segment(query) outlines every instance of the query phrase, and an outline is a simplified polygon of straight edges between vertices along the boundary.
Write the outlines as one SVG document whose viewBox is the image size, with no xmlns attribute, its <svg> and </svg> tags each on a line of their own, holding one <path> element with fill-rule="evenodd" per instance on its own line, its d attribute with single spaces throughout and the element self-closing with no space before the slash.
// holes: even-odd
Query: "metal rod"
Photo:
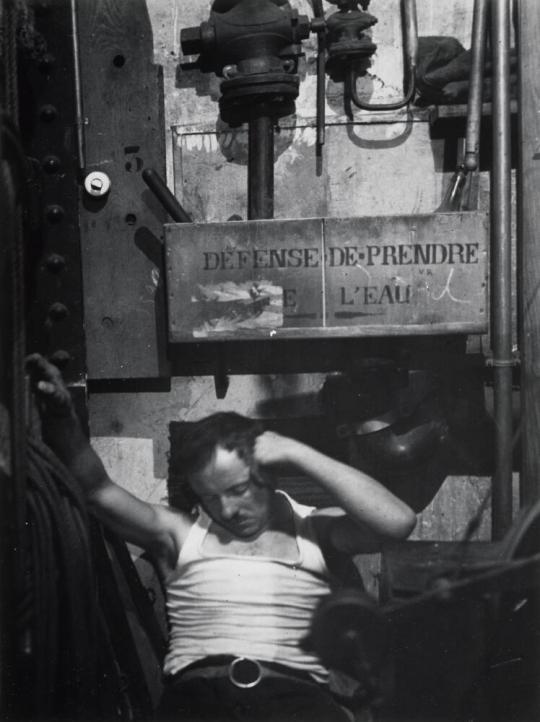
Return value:
<svg viewBox="0 0 540 722">
<path fill-rule="evenodd" d="M 70 5 L 72 32 L 73 38 L 72 42 L 74 69 L 74 83 L 77 129 L 76 127 L 79 169 L 83 169 L 86 167 L 85 148 L 83 107 L 81 81 L 80 60 L 80 54 L 78 30 L 78 24 L 76 0 L 71 0 Z"/>
<path fill-rule="evenodd" d="M 325 142 L 325 116 L 326 94 L 326 25 L 322 0 L 312 0 L 312 6 L 316 20 L 312 24 L 312 28 L 317 34 L 317 55 L 316 64 L 317 76 L 316 99 L 316 156 L 318 161 L 317 166 L 317 174 L 320 176 L 322 155 L 322 148 Z"/>
<path fill-rule="evenodd" d="M 160 176 L 153 168 L 147 168 L 142 171 L 142 178 L 174 221 L 184 223 L 192 223 L 192 218 L 185 210 Z"/>
<path fill-rule="evenodd" d="M 480 134 L 482 110 L 483 78 L 487 30 L 488 0 L 475 0 L 472 33 L 472 59 L 469 80 L 470 90 L 468 100 L 465 148 L 462 161 L 458 165 L 449 186 L 437 211 L 441 212 L 458 211 L 461 206 L 463 190 L 469 173 L 477 169 L 479 160 Z"/>
<path fill-rule="evenodd" d="M 263 105 L 254 111 L 249 122 L 248 185 L 248 219 L 262 219 L 273 218 L 274 210 L 274 122 L 272 116 L 266 112 Z"/>
<path fill-rule="evenodd" d="M 406 67 L 409 73 L 409 83 L 413 90 L 415 88 L 418 47 L 418 26 L 416 0 L 404 0 L 403 5 L 403 14 L 405 45 L 405 55 Z"/>
<path fill-rule="evenodd" d="M 416 72 L 418 45 L 416 0 L 402 0 L 403 33 L 405 77 L 404 84 L 404 97 L 396 102 L 386 103 L 367 103 L 361 100 L 356 89 L 357 73 L 351 64 L 345 78 L 345 91 L 356 106 L 360 109 L 370 111 L 396 110 L 407 105 L 413 100 L 416 87 Z"/>
<path fill-rule="evenodd" d="M 492 535 L 495 540 L 501 538 L 509 527 L 512 517 L 512 320 L 511 293 L 511 240 L 510 83 L 509 63 L 510 49 L 510 17 L 508 0 L 492 0 L 493 100 L 493 164 L 491 181 L 492 279 L 493 356 L 495 433 L 495 469 L 493 478 Z"/>
<path fill-rule="evenodd" d="M 326 93 L 326 57 L 324 45 L 324 37 L 319 33 L 318 42 L 317 65 L 317 80 L 316 103 L 316 144 L 317 156 L 322 156 L 322 147 L 325 142 L 325 115 Z"/>
<path fill-rule="evenodd" d="M 521 369 L 521 456 L 520 501 L 522 505 L 527 505 L 540 498 L 540 375 L 539 371 L 540 353 L 540 297 L 538 290 L 540 283 L 540 255 L 538 251 L 538 230 L 540 226 L 540 164 L 538 158 L 538 139 L 540 135 L 540 117 L 538 110 L 540 47 L 537 40 L 540 29 L 540 15 L 538 11 L 538 0 L 519 0 L 517 22 L 519 110 L 519 162 L 517 179 L 518 219 L 518 247 L 520 251 L 518 259 L 520 307 L 519 322 L 519 334 Z"/>
<path fill-rule="evenodd" d="M 470 86 L 468 101 L 465 153 L 464 165 L 466 172 L 475 171 L 478 166 L 479 155 L 480 133 L 482 110 L 483 82 L 487 28 L 488 4 L 487 0 L 475 0 L 473 20 L 471 59 Z"/>
</svg>

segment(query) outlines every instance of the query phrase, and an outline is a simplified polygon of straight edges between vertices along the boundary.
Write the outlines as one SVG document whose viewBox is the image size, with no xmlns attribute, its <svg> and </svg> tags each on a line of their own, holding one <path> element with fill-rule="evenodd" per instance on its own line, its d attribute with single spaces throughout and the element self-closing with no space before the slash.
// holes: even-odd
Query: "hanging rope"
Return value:
<svg viewBox="0 0 540 722">
<path fill-rule="evenodd" d="M 28 446 L 27 509 L 26 523 L 24 583 L 18 602 L 17 628 L 19 643 L 18 655 L 19 679 L 26 688 L 19 690 L 18 698 L 23 708 L 21 712 L 36 719 L 81 719 L 91 717 L 96 710 L 98 618 L 97 598 L 85 505 L 77 486 L 67 471 L 47 447 L 35 439 L 29 439 Z"/>
</svg>

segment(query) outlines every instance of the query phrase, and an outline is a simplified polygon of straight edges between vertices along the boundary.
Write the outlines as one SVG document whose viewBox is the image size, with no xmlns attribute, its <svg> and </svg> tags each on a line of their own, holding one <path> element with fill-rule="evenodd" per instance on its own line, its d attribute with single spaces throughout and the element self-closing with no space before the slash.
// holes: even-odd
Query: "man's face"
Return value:
<svg viewBox="0 0 540 722">
<path fill-rule="evenodd" d="M 211 462 L 190 481 L 191 487 L 200 500 L 203 507 L 213 520 L 237 537 L 251 537 L 263 531 L 269 523 L 272 507 L 273 490 L 268 486 L 257 483 L 250 468 L 235 450 L 230 451 L 218 446 Z"/>
</svg>

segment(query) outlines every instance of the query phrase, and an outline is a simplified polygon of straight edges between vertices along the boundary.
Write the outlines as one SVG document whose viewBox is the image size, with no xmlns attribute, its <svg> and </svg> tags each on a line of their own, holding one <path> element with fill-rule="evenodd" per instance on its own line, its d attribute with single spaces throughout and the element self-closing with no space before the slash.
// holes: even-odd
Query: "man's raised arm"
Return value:
<svg viewBox="0 0 540 722">
<path fill-rule="evenodd" d="M 334 546 L 351 554 L 368 551 L 386 541 L 406 539 L 416 524 L 416 516 L 411 508 L 377 481 L 360 470 L 331 458 L 307 445 L 267 430 L 256 439 L 254 453 L 256 461 L 263 465 L 281 463 L 290 463 L 312 479 L 333 497 L 337 506 L 346 511 L 346 516 L 334 516 L 333 520 L 327 515 L 329 523 L 327 528 Z"/>
<path fill-rule="evenodd" d="M 81 427 L 68 390 L 58 369 L 37 353 L 27 358 L 27 367 L 37 399 L 41 417 L 43 439 L 69 470 L 85 494 L 90 510 L 100 521 L 125 540 L 141 546 L 166 564 L 175 564 L 179 549 L 177 527 L 180 515 L 163 506 L 146 503 L 112 481 Z"/>
</svg>

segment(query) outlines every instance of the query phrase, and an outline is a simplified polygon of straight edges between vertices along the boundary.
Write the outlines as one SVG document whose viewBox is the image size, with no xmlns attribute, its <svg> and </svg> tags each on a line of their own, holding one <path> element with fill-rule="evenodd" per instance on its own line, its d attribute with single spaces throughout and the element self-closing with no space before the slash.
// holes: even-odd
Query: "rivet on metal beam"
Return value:
<svg viewBox="0 0 540 722">
<path fill-rule="evenodd" d="M 65 212 L 63 207 L 56 204 L 51 205 L 47 206 L 45 211 L 47 220 L 53 223 L 59 222 L 64 218 Z"/>
<path fill-rule="evenodd" d="M 64 257 L 58 254 L 50 254 L 45 261 L 45 265 L 48 271 L 54 273 L 58 273 L 64 269 L 66 265 L 66 262 Z"/>
<path fill-rule="evenodd" d="M 67 351 L 63 350 L 56 350 L 48 359 L 56 366 L 61 369 L 68 365 L 72 361 L 72 357 Z"/>
<path fill-rule="evenodd" d="M 58 111 L 56 107 L 50 104 L 46 104 L 41 107 L 39 111 L 39 116 L 41 120 L 48 123 L 54 121 L 58 116 Z"/>
<path fill-rule="evenodd" d="M 49 155 L 44 158 L 42 162 L 42 166 L 47 173 L 52 174 L 56 173 L 60 170 L 61 164 L 60 160 L 57 156 Z"/>
<path fill-rule="evenodd" d="M 55 302 L 49 307 L 48 312 L 49 317 L 56 321 L 60 321 L 67 317 L 69 312 L 67 307 L 63 304 L 59 302 Z"/>
<path fill-rule="evenodd" d="M 56 61 L 55 57 L 50 53 L 46 53 L 41 59 L 38 66 L 40 71 L 44 74 L 49 73 L 54 65 Z"/>
<path fill-rule="evenodd" d="M 32 7 L 33 13 L 39 16 L 44 15 L 49 13 L 51 9 L 50 3 L 45 0 L 40 0 L 33 3 Z"/>
</svg>

